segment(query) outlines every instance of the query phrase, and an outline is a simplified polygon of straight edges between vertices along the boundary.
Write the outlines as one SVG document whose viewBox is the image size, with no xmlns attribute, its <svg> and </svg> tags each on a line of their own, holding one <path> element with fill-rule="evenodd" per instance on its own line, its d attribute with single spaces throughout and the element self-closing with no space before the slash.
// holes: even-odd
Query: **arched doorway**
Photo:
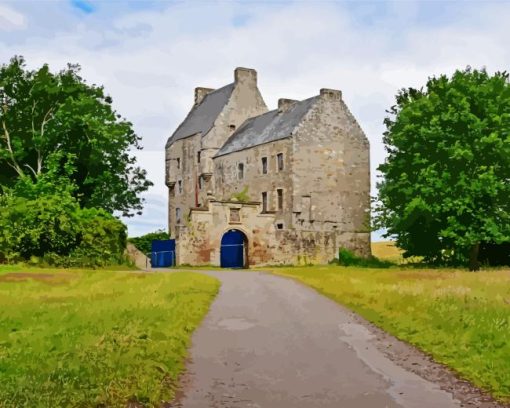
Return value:
<svg viewBox="0 0 510 408">
<path fill-rule="evenodd" d="M 248 267 L 248 259 L 247 255 L 248 251 L 248 241 L 246 235 L 242 232 L 235 229 L 231 229 L 224 234 L 221 241 L 220 262 L 221 267 L 228 268 L 244 268 Z"/>
</svg>

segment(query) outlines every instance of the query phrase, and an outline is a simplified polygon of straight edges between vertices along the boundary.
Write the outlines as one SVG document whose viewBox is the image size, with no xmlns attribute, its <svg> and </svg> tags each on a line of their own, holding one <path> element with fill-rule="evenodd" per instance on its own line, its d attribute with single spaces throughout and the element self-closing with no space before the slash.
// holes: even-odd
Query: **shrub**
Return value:
<svg viewBox="0 0 510 408">
<path fill-rule="evenodd" d="M 88 208 L 81 210 L 80 214 L 81 228 L 79 236 L 79 245 L 70 253 L 71 262 L 77 266 L 103 266 L 115 264 L 120 264 L 125 262 L 124 251 L 126 247 L 127 237 L 125 225 L 113 216 L 101 209 Z"/>
<path fill-rule="evenodd" d="M 244 186 L 243 190 L 231 196 L 231 200 L 235 200 L 241 203 L 246 203 L 250 201 L 250 196 L 248 192 L 249 189 L 248 186 Z"/>
<path fill-rule="evenodd" d="M 65 193 L 57 195 L 43 195 L 34 199 L 17 196 L 9 193 L 0 196 L 0 251 L 8 261 L 28 260 L 32 257 L 41 257 L 47 253 L 55 253 L 61 255 L 68 255 L 78 244 L 80 226 L 78 220 L 79 206 L 73 197 Z"/>
<path fill-rule="evenodd" d="M 71 194 L 68 188 L 58 192 L 42 192 L 36 195 L 27 194 L 20 196 L 12 189 L 0 196 L 0 261 L 14 262 L 22 261 L 60 266 L 99 266 L 122 263 L 124 259 L 124 252 L 126 241 L 126 228 L 122 222 L 103 210 L 89 208 L 81 209 L 77 201 Z"/>
<path fill-rule="evenodd" d="M 345 248 L 340 248 L 339 253 L 338 260 L 333 261 L 343 266 L 355 266 L 371 268 L 387 268 L 393 265 L 390 261 L 384 261 L 372 256 L 366 258 L 360 257 L 356 255 L 351 251 Z"/>
</svg>

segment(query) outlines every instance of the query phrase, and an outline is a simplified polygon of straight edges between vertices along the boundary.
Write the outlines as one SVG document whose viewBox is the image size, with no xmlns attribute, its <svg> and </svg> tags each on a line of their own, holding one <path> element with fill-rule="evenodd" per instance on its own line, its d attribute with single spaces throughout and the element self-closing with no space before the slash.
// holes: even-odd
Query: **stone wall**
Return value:
<svg viewBox="0 0 510 408">
<path fill-rule="evenodd" d="M 227 200 L 246 189 L 250 200 L 255 201 L 262 201 L 262 192 L 266 192 L 268 199 L 267 211 L 275 213 L 275 224 L 282 224 L 283 228 L 292 228 L 292 220 L 292 140 L 289 138 L 260 145 L 251 148 L 221 156 L 214 159 L 216 183 L 215 188 L 216 199 Z M 277 189 L 283 190 L 283 209 L 278 209 Z M 279 153 L 283 154 L 284 169 L 278 172 L 277 157 Z M 262 173 L 262 158 L 267 158 L 267 174 Z M 244 165 L 244 175 L 242 179 L 239 178 L 239 163 Z"/>
<path fill-rule="evenodd" d="M 186 216 L 190 208 L 196 206 L 196 198 L 195 193 L 198 181 L 198 171 L 196 159 L 197 152 L 200 148 L 200 134 L 175 141 L 166 151 L 166 182 L 169 187 L 169 206 L 168 219 L 169 231 L 172 237 L 175 237 L 176 229 L 176 208 L 180 208 L 181 214 L 181 220 Z M 182 183 L 182 192 L 179 191 L 179 182 Z M 178 159 L 180 164 L 178 169 Z"/>
<path fill-rule="evenodd" d="M 297 230 L 314 232 L 319 231 L 330 232 L 337 237 L 338 244 L 352 249 L 360 255 L 365 256 L 370 255 L 369 219 L 370 213 L 370 190 L 369 147 L 368 140 L 342 100 L 340 91 L 322 89 L 318 101 L 307 114 L 295 132 L 293 139 L 293 209 L 294 225 Z"/>
<path fill-rule="evenodd" d="M 220 201 L 211 201 L 207 209 L 199 210 L 191 210 L 189 218 L 184 225 L 178 228 L 177 245 L 177 264 L 212 265 L 220 266 L 220 255 L 221 239 L 226 232 L 232 229 L 242 231 L 246 236 L 248 243 L 248 257 L 249 265 L 287 265 L 324 264 L 337 257 L 339 247 L 343 246 L 357 251 L 361 251 L 360 243 L 369 237 L 363 237 L 359 234 L 323 231 L 275 230 L 275 214 L 261 213 L 260 203 L 244 203 Z M 240 219 L 236 217 L 234 222 L 230 217 L 232 209 L 239 211 Z"/>
<path fill-rule="evenodd" d="M 210 191 L 216 194 L 215 187 L 215 179 L 216 175 L 214 169 L 213 157 L 238 127 L 247 119 L 267 112 L 267 107 L 257 86 L 257 74 L 255 70 L 243 68 L 237 68 L 234 72 L 234 88 L 228 102 L 215 121 L 211 130 L 202 138 L 201 145 L 202 152 L 201 156 L 200 173 L 208 176 L 204 187 L 200 193 L 200 198 L 202 202 L 206 199 L 206 193 Z"/>
</svg>

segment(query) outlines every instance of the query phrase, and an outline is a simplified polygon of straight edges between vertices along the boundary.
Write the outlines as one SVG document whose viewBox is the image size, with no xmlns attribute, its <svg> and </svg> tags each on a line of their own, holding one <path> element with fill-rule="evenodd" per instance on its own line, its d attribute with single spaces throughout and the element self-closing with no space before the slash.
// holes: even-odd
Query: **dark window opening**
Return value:
<svg viewBox="0 0 510 408">
<path fill-rule="evenodd" d="M 283 189 L 277 189 L 277 200 L 278 210 L 282 210 L 283 208 Z"/>
<path fill-rule="evenodd" d="M 268 170 L 267 163 L 268 163 L 267 161 L 267 157 L 263 157 L 262 160 L 262 174 L 267 174 Z"/>
<path fill-rule="evenodd" d="M 262 192 L 262 212 L 267 212 L 267 192 Z"/>
<path fill-rule="evenodd" d="M 230 125 L 229 126 L 230 130 L 235 130 L 236 128 L 236 126 L 232 124 Z"/>
<path fill-rule="evenodd" d="M 197 153 L 197 163 L 200 163 L 201 161 L 201 153 L 199 150 Z"/>
<path fill-rule="evenodd" d="M 178 158 L 176 159 L 177 165 L 177 169 L 180 169 L 180 158 Z"/>
<path fill-rule="evenodd" d="M 202 190 L 203 189 L 203 185 L 204 181 L 202 176 L 199 176 L 198 181 L 199 190 Z"/>
<path fill-rule="evenodd" d="M 277 165 L 278 171 L 282 171 L 284 169 L 283 154 L 284 153 L 281 153 L 277 154 Z"/>
<path fill-rule="evenodd" d="M 282 230 L 283 228 L 283 223 L 277 223 L 276 226 L 278 230 Z"/>
<path fill-rule="evenodd" d="M 183 190 L 183 185 L 182 180 L 178 180 L 178 190 L 179 194 L 182 194 Z"/>
<path fill-rule="evenodd" d="M 244 178 L 244 165 L 243 163 L 239 163 L 238 166 L 238 179 L 241 180 Z"/>
</svg>

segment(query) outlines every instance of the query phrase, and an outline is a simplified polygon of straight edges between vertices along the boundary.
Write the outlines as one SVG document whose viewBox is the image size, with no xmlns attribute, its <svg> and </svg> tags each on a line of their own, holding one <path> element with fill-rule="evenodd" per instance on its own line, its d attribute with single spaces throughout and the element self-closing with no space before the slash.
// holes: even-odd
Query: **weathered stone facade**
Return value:
<svg viewBox="0 0 510 408">
<path fill-rule="evenodd" d="M 319 95 L 303 101 L 280 99 L 278 109 L 268 112 L 257 86 L 257 76 L 254 70 L 237 68 L 234 83 L 214 91 L 206 88 L 195 89 L 195 104 L 189 115 L 169 139 L 166 146 L 166 181 L 169 188 L 169 231 L 177 240 L 177 262 L 181 264 L 207 264 L 220 265 L 222 238 L 227 231 L 238 230 L 244 234 L 244 265 L 325 263 L 337 256 L 339 247 L 346 247 L 363 256 L 370 255 L 369 213 L 370 209 L 369 145 L 366 137 L 343 101 L 341 91 L 322 89 Z"/>
</svg>

